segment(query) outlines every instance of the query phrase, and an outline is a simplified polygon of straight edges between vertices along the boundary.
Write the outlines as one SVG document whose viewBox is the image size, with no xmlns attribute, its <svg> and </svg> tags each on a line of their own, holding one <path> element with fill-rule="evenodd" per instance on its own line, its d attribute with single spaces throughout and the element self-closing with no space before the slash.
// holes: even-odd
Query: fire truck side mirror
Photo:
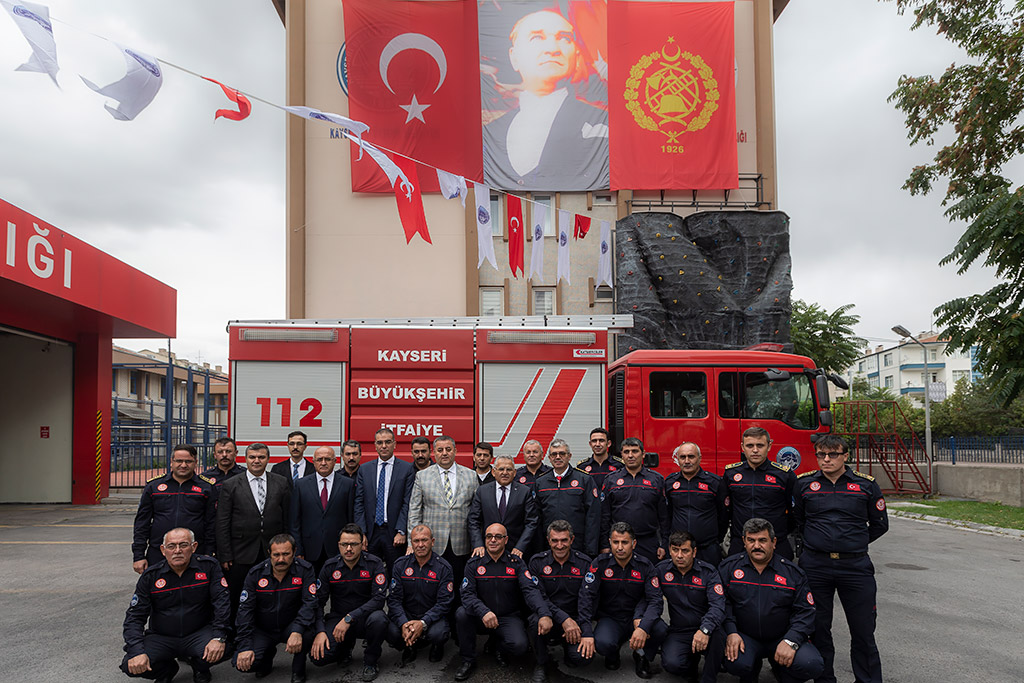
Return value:
<svg viewBox="0 0 1024 683">
<path fill-rule="evenodd" d="M 830 401 L 828 383 L 828 379 L 823 375 L 817 375 L 815 378 L 815 386 L 819 407 L 822 410 L 827 410 L 830 406 Z"/>
<path fill-rule="evenodd" d="M 830 410 L 819 410 L 819 421 L 822 426 L 829 427 L 833 426 L 833 416 Z"/>
<path fill-rule="evenodd" d="M 657 468 L 660 463 L 660 455 L 656 452 L 644 452 L 644 466 L 650 469 Z"/>
</svg>

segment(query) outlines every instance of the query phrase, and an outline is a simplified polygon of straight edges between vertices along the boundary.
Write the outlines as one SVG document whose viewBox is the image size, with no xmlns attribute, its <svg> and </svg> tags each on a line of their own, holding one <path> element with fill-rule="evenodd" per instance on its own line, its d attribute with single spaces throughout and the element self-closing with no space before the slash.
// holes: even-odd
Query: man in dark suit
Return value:
<svg viewBox="0 0 1024 683">
<path fill-rule="evenodd" d="M 283 477 L 266 471 L 269 460 L 269 447 L 261 443 L 253 443 L 246 448 L 246 473 L 227 480 L 222 487 L 218 499 L 216 531 L 218 556 L 230 586 L 233 610 L 237 610 L 238 600 L 249 568 L 269 557 L 269 542 L 275 535 L 287 532 L 291 493 L 288 483 Z"/>
<path fill-rule="evenodd" d="M 365 464 L 357 471 L 354 509 L 356 522 L 365 532 L 368 542 L 367 551 L 384 560 L 389 574 L 395 559 L 406 552 L 406 533 L 410 498 L 415 474 L 411 464 L 394 458 L 395 442 L 394 432 L 385 428 L 375 432 L 375 447 L 379 456 L 377 460 Z"/>
<path fill-rule="evenodd" d="M 335 471 L 337 457 L 334 449 L 328 446 L 320 446 L 314 453 L 315 475 L 298 479 L 292 488 L 291 511 L 291 533 L 297 543 L 296 555 L 313 564 L 316 576 L 327 559 L 339 554 L 337 540 L 343 527 L 354 520 L 354 487 L 353 480 Z"/>
<path fill-rule="evenodd" d="M 288 434 L 287 441 L 290 457 L 286 460 L 277 463 L 271 468 L 271 472 L 285 478 L 290 485 L 302 477 L 313 474 L 315 470 L 314 465 L 308 460 L 304 458 L 307 442 L 307 435 L 300 431 L 294 431 Z"/>
<path fill-rule="evenodd" d="M 512 553 L 522 558 L 531 546 L 538 522 L 538 513 L 530 487 L 514 481 L 515 465 L 512 457 L 503 455 L 495 459 L 494 470 L 495 480 L 479 487 L 474 494 L 470 507 L 468 526 L 473 549 L 472 557 L 482 557 L 485 551 L 483 531 L 492 524 L 501 524 L 506 527 L 509 543 L 513 546 Z"/>
</svg>

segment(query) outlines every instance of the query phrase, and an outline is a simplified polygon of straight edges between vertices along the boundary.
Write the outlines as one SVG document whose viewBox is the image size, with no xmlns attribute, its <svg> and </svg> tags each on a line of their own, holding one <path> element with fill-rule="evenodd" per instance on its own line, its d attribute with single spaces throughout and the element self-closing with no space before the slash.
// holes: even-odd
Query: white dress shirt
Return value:
<svg viewBox="0 0 1024 683">
<path fill-rule="evenodd" d="M 506 489 L 506 505 L 510 501 L 512 484 L 510 483 L 504 486 L 497 484 L 495 493 L 496 495 L 495 499 L 497 505 L 500 505 L 502 489 Z"/>
<path fill-rule="evenodd" d="M 524 91 L 519 96 L 519 112 L 515 114 L 506 135 L 506 146 L 512 168 L 518 175 L 525 176 L 537 167 L 548 138 L 555 117 L 568 95 L 567 89 L 562 88 L 543 96 Z"/>
<path fill-rule="evenodd" d="M 457 475 L 454 463 L 446 470 L 438 464 L 442 483 L 442 494 L 444 490 L 443 484 L 446 476 L 448 477 L 449 483 L 451 489 L 453 501 L 457 496 Z"/>
<path fill-rule="evenodd" d="M 394 456 L 385 461 L 378 457 L 374 471 L 374 488 L 375 496 L 378 489 L 380 474 L 380 469 L 382 465 L 386 465 L 385 475 L 384 508 L 384 522 L 387 523 L 388 517 L 387 503 L 390 491 L 390 485 L 393 473 L 395 461 Z M 374 518 L 376 514 L 376 506 L 374 509 Z"/>
<path fill-rule="evenodd" d="M 254 501 L 256 501 L 258 507 L 259 507 L 258 486 L 255 482 L 260 479 L 263 483 L 264 498 L 266 498 L 269 493 L 268 478 L 266 475 L 266 471 L 259 477 L 254 476 L 251 472 L 247 470 L 246 473 Z"/>
<path fill-rule="evenodd" d="M 327 495 L 329 500 L 332 491 L 334 476 L 334 470 L 330 474 L 325 477 L 318 474 L 316 476 L 318 480 L 317 485 L 317 495 L 319 495 L 324 486 L 324 482 L 326 482 Z"/>
</svg>

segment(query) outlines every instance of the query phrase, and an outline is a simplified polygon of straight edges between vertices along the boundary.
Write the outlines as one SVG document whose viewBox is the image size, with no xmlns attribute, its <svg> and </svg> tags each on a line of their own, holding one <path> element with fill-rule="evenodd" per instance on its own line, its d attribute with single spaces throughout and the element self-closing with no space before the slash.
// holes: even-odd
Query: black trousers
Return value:
<svg viewBox="0 0 1024 683">
<path fill-rule="evenodd" d="M 130 657 L 126 654 L 120 666 L 121 670 L 128 676 L 155 679 L 170 675 L 178 670 L 177 658 L 188 659 L 194 671 L 208 672 L 211 665 L 202 658 L 207 644 L 214 638 L 213 628 L 208 626 L 180 638 L 149 633 L 144 638 L 144 651 L 149 657 L 151 670 L 138 674 L 131 674 L 128 670 L 128 661 Z"/>
<path fill-rule="evenodd" d="M 540 617 L 535 613 L 531 613 L 528 620 L 528 630 L 537 665 L 542 666 L 549 661 L 548 647 L 555 645 L 562 645 L 565 660 L 575 666 L 581 666 L 586 662 L 578 650 L 578 646 L 567 642 L 565 636 L 562 625 L 555 620 L 551 629 L 548 633 L 542 636 L 538 634 L 537 628 Z"/>
<path fill-rule="evenodd" d="M 434 646 L 444 645 L 450 638 L 450 628 L 448 622 L 444 619 L 434 623 L 427 627 L 413 647 L 419 646 L 425 643 Z M 393 621 L 388 620 L 386 640 L 391 647 L 401 650 L 406 647 L 402 632 L 401 627 Z"/>
<path fill-rule="evenodd" d="M 394 534 L 389 534 L 387 526 L 375 526 L 370 531 L 368 535 L 368 551 L 382 559 L 385 563 L 387 576 L 391 576 L 391 571 L 395 561 L 401 556 L 406 554 L 407 544 L 402 544 L 398 546 L 394 546 Z"/>
<path fill-rule="evenodd" d="M 270 633 L 254 627 L 252 649 L 255 657 L 250 672 L 269 672 L 273 665 L 273 661 L 277 651 L 276 645 L 286 643 L 291 633 Z M 302 650 L 292 656 L 291 673 L 304 675 L 306 670 L 306 655 L 310 650 L 314 635 L 313 630 L 309 629 L 302 634 Z M 237 669 L 237 661 L 238 653 L 236 652 L 232 663 Z"/>
<path fill-rule="evenodd" d="M 743 640 L 744 648 L 735 661 L 730 662 L 727 658 L 723 658 L 723 665 L 726 672 L 741 678 L 751 677 L 759 669 L 761 660 L 766 657 L 779 683 L 800 683 L 819 676 L 822 672 L 823 666 L 821 655 L 812 643 L 806 642 L 800 646 L 795 655 L 793 663 L 788 667 L 781 666 L 773 658 L 781 639 L 760 641 L 741 633 L 739 634 Z"/>
<path fill-rule="evenodd" d="M 605 657 L 614 660 L 618 658 L 621 645 L 629 640 L 634 630 L 632 620 L 620 621 L 607 617 L 598 618 L 593 631 L 596 652 Z M 668 631 L 665 623 L 660 619 L 656 619 L 643 649 L 644 655 L 648 660 L 652 660 L 659 649 Z"/>
<path fill-rule="evenodd" d="M 367 614 L 365 613 L 351 622 L 342 642 L 338 643 L 334 636 L 334 629 L 345 615 L 329 615 L 326 620 L 325 626 L 328 639 L 328 650 L 322 659 L 312 661 L 316 665 L 321 666 L 336 662 L 348 656 L 353 650 L 357 639 L 366 639 L 363 661 L 365 666 L 376 666 L 381 654 L 388 627 L 388 620 L 383 610 L 376 610 Z"/>
<path fill-rule="evenodd" d="M 705 657 L 704 671 L 700 681 L 704 683 L 712 683 L 716 680 L 724 656 L 725 636 L 724 631 L 720 628 L 711 633 L 707 649 L 699 653 L 692 652 L 692 642 L 695 630 L 669 631 L 662 645 L 662 665 L 666 672 L 679 676 L 695 676 L 701 655 Z"/>
<path fill-rule="evenodd" d="M 494 629 L 486 628 L 480 618 L 471 613 L 461 605 L 456 612 L 456 630 L 459 644 L 460 654 L 464 662 L 474 662 L 477 656 L 476 645 L 477 635 L 487 634 L 495 636 L 497 646 L 510 661 L 525 655 L 529 647 L 529 642 L 524 621 L 519 615 L 510 615 L 498 617 L 498 626 Z"/>
</svg>

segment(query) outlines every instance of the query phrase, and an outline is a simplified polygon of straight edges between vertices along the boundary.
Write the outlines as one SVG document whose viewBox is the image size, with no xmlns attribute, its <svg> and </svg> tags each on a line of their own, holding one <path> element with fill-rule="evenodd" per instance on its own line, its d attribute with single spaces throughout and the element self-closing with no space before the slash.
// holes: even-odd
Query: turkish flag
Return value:
<svg viewBox="0 0 1024 683">
<path fill-rule="evenodd" d="M 410 181 L 410 186 L 399 176 L 394 185 L 394 190 L 400 218 L 408 244 L 414 235 L 419 233 L 427 243 L 431 242 L 427 227 L 416 168 L 416 162 L 397 155 L 392 159 Z"/>
<path fill-rule="evenodd" d="M 609 0 L 609 63 L 610 189 L 641 189 L 718 190 L 738 188 L 738 172 L 735 107 L 734 12 L 733 2 L 632 2 Z"/>
<path fill-rule="evenodd" d="M 512 274 L 515 278 L 517 270 L 524 275 L 524 238 L 521 199 L 517 196 L 510 194 L 507 197 L 507 208 L 508 232 L 509 239 L 508 248 L 509 263 Z"/>
<path fill-rule="evenodd" d="M 591 218 L 579 214 L 575 214 L 574 225 L 574 239 L 583 239 L 586 235 L 590 228 L 591 222 Z"/>
<path fill-rule="evenodd" d="M 251 104 L 250 100 L 238 91 L 223 84 L 211 78 L 203 77 L 204 79 L 220 86 L 223 92 L 228 99 L 235 103 L 238 107 L 237 111 L 229 109 L 218 109 L 215 113 L 215 120 L 222 116 L 230 120 L 239 121 L 248 117 L 251 112 Z"/>
<path fill-rule="evenodd" d="M 346 66 L 349 77 L 349 116 L 371 126 L 365 139 L 379 146 L 471 180 L 482 181 L 482 143 L 480 109 L 477 10 L 474 2 L 344 0 Z M 385 192 L 391 189 L 387 179 L 374 162 L 365 156 L 360 160 L 352 156 L 352 190 L 362 192 Z M 423 191 L 439 191 L 436 174 L 424 174 Z"/>
</svg>

